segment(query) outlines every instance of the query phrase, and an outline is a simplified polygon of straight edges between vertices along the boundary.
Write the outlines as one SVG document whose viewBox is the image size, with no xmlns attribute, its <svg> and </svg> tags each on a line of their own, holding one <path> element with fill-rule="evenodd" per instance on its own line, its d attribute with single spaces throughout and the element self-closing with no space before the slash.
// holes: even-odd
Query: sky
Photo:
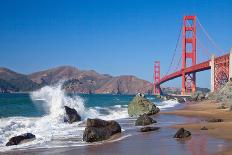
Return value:
<svg viewBox="0 0 232 155">
<path fill-rule="evenodd" d="M 184 15 L 196 15 L 198 19 L 215 43 L 215 45 L 208 40 L 202 29 L 197 25 L 197 33 L 199 40 L 199 45 L 197 41 L 197 61 L 200 62 L 209 58 L 212 53 L 219 55 L 229 51 L 232 46 L 232 33 L 231 29 L 232 23 L 232 1 L 228 0 L 131 0 L 47 0 L 41 0 L 37 1 L 33 0 L 0 0 L 0 66 L 9 68 L 20 73 L 28 74 L 33 72 L 63 65 L 67 65 L 74 66 L 83 70 L 95 70 L 100 73 L 107 73 L 115 76 L 122 75 L 134 75 L 151 82 L 153 81 L 153 65 L 155 60 L 160 60 L 161 64 L 161 76 L 166 74 L 177 44 L 174 61 L 170 72 L 174 71 L 178 63 L 181 52 L 181 41 L 177 42 L 180 31 L 182 20 Z M 201 87 L 210 87 L 210 71 L 197 74 L 197 85 Z M 165 84 L 165 86 L 171 86 L 180 87 L 181 83 L 179 78 Z"/>
</svg>

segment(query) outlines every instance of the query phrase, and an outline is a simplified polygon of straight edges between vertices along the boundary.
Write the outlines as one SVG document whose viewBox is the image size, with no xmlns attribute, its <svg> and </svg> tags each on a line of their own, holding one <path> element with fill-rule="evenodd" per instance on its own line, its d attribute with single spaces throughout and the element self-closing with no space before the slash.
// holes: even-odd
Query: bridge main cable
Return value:
<svg viewBox="0 0 232 155">
<path fill-rule="evenodd" d="M 165 75 L 166 76 L 167 76 L 173 64 L 175 56 L 176 56 L 177 49 L 179 44 L 180 39 L 182 30 L 182 21 L 180 27 L 180 28 L 177 41 L 175 47 L 171 61 L 171 63 L 170 63 L 167 71 Z"/>
</svg>

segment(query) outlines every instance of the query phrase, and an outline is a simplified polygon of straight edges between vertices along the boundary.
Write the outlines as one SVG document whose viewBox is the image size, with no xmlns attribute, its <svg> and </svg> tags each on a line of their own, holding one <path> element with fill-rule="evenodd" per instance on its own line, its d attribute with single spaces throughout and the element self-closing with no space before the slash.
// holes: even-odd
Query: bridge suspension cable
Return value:
<svg viewBox="0 0 232 155">
<path fill-rule="evenodd" d="M 200 22 L 198 18 L 195 19 L 197 19 L 197 23 L 198 23 L 203 32 L 203 34 L 204 32 L 207 38 L 214 47 L 219 51 L 223 53 L 226 53 L 222 50 L 223 49 L 219 47 L 209 34 Z"/>
<path fill-rule="evenodd" d="M 196 40 L 198 41 L 198 45 L 199 45 L 203 52 L 207 57 L 208 59 L 210 57 L 212 53 L 211 54 L 207 48 L 206 48 L 197 35 L 196 36 Z M 188 20 L 187 19 L 187 24 L 190 25 L 191 25 Z"/>
<path fill-rule="evenodd" d="M 182 30 L 182 21 L 180 27 L 180 28 L 177 41 L 175 47 L 171 61 L 171 63 L 170 63 L 167 71 L 165 75 L 166 76 L 167 76 L 173 64 L 175 56 L 176 56 L 177 49 L 179 44 L 180 39 Z"/>
</svg>

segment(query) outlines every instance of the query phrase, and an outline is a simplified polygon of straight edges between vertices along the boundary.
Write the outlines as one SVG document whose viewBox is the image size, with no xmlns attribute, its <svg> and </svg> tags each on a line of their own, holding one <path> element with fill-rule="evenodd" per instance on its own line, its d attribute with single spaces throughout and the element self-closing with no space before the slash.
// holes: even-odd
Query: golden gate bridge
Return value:
<svg viewBox="0 0 232 155">
<path fill-rule="evenodd" d="M 166 75 L 162 77 L 160 75 L 160 61 L 155 61 L 154 66 L 154 94 L 160 94 L 162 93 L 160 85 L 175 78 L 181 77 L 182 82 L 181 91 L 181 95 L 186 95 L 191 93 L 196 92 L 196 73 L 207 70 L 211 70 L 211 90 L 212 92 L 219 89 L 223 85 L 232 77 L 232 50 L 228 53 L 217 57 L 213 54 L 211 55 L 211 59 L 206 60 L 200 63 L 197 63 L 197 50 L 196 46 L 198 38 L 196 31 L 196 27 L 197 23 L 205 34 L 208 39 L 214 46 L 217 50 L 222 51 L 213 40 L 209 35 L 200 22 L 196 16 L 184 16 L 182 26 L 174 53 Z M 180 39 L 180 36 L 182 36 L 182 53 L 178 63 L 177 68 L 182 60 L 181 68 L 169 74 L 170 69 L 173 65 L 174 58 L 176 54 L 178 43 Z M 201 45 L 203 48 L 203 44 L 198 44 Z"/>
</svg>

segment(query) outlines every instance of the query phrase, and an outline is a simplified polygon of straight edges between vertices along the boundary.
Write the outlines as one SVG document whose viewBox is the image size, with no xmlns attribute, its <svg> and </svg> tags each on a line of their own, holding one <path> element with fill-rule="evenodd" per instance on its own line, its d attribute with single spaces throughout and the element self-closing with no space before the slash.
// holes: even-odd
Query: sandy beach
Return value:
<svg viewBox="0 0 232 155">
<path fill-rule="evenodd" d="M 208 135 L 211 136 L 218 138 L 223 139 L 227 141 L 232 141 L 232 131 L 231 133 L 232 127 L 232 112 L 228 109 L 230 108 L 222 109 L 218 109 L 218 103 L 213 101 L 204 101 L 200 102 L 191 104 L 187 104 L 183 109 L 172 111 L 166 112 L 162 112 L 162 114 L 169 114 L 182 116 L 193 117 L 198 117 L 200 120 L 200 122 L 194 123 L 190 123 L 180 124 L 172 126 L 172 128 L 176 128 L 177 129 L 181 127 L 183 127 L 188 130 L 195 132 L 203 132 Z M 227 148 L 226 150 L 219 153 L 220 154 L 226 155 L 230 155 L 232 154 L 232 150 L 231 148 Z M 208 120 L 213 118 L 220 119 L 224 120 L 222 121 L 224 122 L 208 122 Z M 205 127 L 209 130 L 201 130 L 202 127 Z"/>
</svg>

